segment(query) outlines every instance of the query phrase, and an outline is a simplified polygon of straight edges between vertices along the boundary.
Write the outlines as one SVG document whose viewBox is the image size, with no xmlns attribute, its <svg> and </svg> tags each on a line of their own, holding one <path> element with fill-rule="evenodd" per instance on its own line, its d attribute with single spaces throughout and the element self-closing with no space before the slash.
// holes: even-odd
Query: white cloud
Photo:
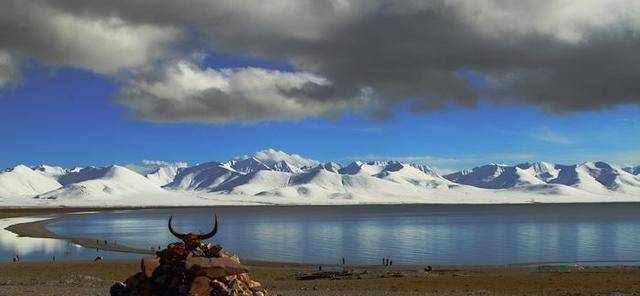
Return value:
<svg viewBox="0 0 640 296">
<path fill-rule="evenodd" d="M 533 0 L 515 1 L 481 0 L 470 1 L 462 0 L 449 0 L 448 3 L 457 7 L 464 17 L 483 32 L 495 36 L 505 37 L 529 34 L 533 32 L 540 34 L 553 36 L 559 40 L 571 43 L 583 42 L 592 31 L 605 29 L 622 25 L 635 30 L 640 29 L 640 2 L 631 0 L 583 0 L 579 1 L 567 0 L 541 1 Z"/>
<path fill-rule="evenodd" d="M 7 52 L 0 50 L 0 88 L 10 84 L 14 83 L 19 80 L 20 72 L 17 64 L 12 56 Z"/>
<path fill-rule="evenodd" d="M 532 138 L 537 140 L 549 143 L 565 145 L 573 144 L 574 140 L 570 137 L 559 132 L 555 131 L 550 128 L 545 126 L 537 130 L 531 134 Z"/>
<path fill-rule="evenodd" d="M 4 6 L 0 14 L 0 47 L 18 53 L 23 56 L 34 58 L 50 65 L 77 67 L 105 74 L 114 74 L 121 70 L 141 67 L 169 55 L 172 43 L 179 41 L 182 36 L 180 30 L 172 26 L 132 23 L 116 16 L 104 15 L 91 15 L 73 14 L 55 9 L 49 6 L 28 1 L 19 1 L 9 0 Z"/>
<path fill-rule="evenodd" d="M 638 47 L 640 36 L 640 2 L 633 0 L 520 0 L 440 0 L 418 1 L 357 0 L 213 1 L 187 0 L 183 1 L 5 0 L 0 11 L 0 50 L 8 51 L 20 58 L 32 58 L 48 65 L 77 67 L 113 76 L 126 84 L 119 99 L 146 118 L 159 121 L 192 121 L 209 122 L 287 120 L 324 115 L 361 104 L 361 90 L 367 89 L 371 99 L 366 110 L 382 118 L 392 112 L 394 107 L 409 102 L 413 111 L 420 112 L 456 105 L 472 107 L 482 100 L 538 106 L 552 112 L 562 112 L 603 109 L 618 105 L 640 102 L 639 69 L 628 65 L 639 64 Z M 160 68 L 161 79 L 146 77 L 130 83 L 121 77 L 125 74 L 135 75 L 176 59 L 188 59 L 193 51 L 211 51 L 234 56 L 248 56 L 255 59 L 289 63 L 296 71 L 294 76 L 262 69 L 181 69 L 172 77 Z M 486 87 L 479 91 L 460 70 L 470 71 L 487 80 Z M 179 79 L 196 80 L 186 84 Z"/>
<path fill-rule="evenodd" d="M 139 115 L 153 121 L 237 122 L 256 122 L 268 120 L 297 119 L 308 117 L 328 115 L 332 112 L 339 111 L 361 102 L 364 98 L 355 98 L 351 100 L 336 99 L 330 96 L 331 83 L 324 78 L 305 72 L 287 72 L 250 67 L 219 69 L 207 68 L 203 69 L 190 61 L 180 60 L 165 65 L 161 70 L 128 82 L 123 88 L 119 96 L 120 102 L 131 108 Z M 325 97 L 325 89 L 329 91 Z"/>
<path fill-rule="evenodd" d="M 50 61 L 55 64 L 67 65 L 90 69 L 100 73 L 113 73 L 123 69 L 140 67 L 148 64 L 154 60 L 167 54 L 168 44 L 179 38 L 179 32 L 172 28 L 129 24 L 120 19 L 113 17 L 101 19 L 79 17 L 63 14 L 59 14 L 51 18 L 51 31 L 52 37 L 59 46 L 60 58 Z"/>
</svg>

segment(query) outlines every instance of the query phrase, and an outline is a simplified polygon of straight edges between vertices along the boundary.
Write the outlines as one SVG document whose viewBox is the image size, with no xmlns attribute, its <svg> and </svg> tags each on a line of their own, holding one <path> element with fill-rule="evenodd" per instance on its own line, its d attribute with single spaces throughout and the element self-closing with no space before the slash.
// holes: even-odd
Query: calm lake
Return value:
<svg viewBox="0 0 640 296">
<path fill-rule="evenodd" d="M 490 265 L 539 262 L 582 262 L 594 264 L 633 264 L 640 259 L 640 204 L 532 204 L 528 205 L 386 205 L 362 206 L 237 207 L 162 209 L 109 212 L 71 216 L 48 225 L 49 229 L 59 234 L 105 239 L 144 248 L 166 244 L 176 240 L 167 231 L 167 219 L 173 214 L 175 228 L 179 231 L 208 231 L 212 223 L 212 213 L 218 213 L 220 223 L 219 234 L 211 241 L 220 244 L 244 258 L 272 261 L 333 264 L 344 256 L 349 263 L 368 264 L 380 264 L 383 257 L 390 257 L 395 264 Z M 124 254 L 108 254 L 115 257 L 131 256 Z M 95 250 L 84 250 L 94 255 Z"/>
</svg>

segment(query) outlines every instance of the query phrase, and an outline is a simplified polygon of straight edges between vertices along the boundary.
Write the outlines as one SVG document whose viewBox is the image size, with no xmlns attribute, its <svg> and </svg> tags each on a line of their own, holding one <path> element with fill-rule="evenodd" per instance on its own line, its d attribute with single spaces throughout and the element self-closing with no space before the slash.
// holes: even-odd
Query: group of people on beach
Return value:
<svg viewBox="0 0 640 296">
<path fill-rule="evenodd" d="M 393 265 L 393 261 L 389 258 L 388 257 L 384 257 L 383 256 L 382 261 L 383 266 L 391 266 Z"/>
</svg>

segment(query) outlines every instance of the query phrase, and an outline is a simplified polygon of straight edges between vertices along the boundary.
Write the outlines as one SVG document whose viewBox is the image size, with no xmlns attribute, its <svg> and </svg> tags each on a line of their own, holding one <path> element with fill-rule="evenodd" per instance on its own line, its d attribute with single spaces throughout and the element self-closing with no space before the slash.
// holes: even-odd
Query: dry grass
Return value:
<svg viewBox="0 0 640 296">
<path fill-rule="evenodd" d="M 367 274 L 349 279 L 301 281 L 295 280 L 295 274 L 304 268 L 294 266 L 251 266 L 252 276 L 280 295 L 638 295 L 640 291 L 640 269 L 600 268 L 591 268 L 581 271 L 564 271 L 556 269 L 544 271 L 523 268 L 507 269 L 488 268 L 479 269 L 439 270 L 427 275 L 423 272 L 408 270 L 401 271 L 402 277 L 392 277 L 382 270 L 368 270 Z M 108 295 L 108 290 L 113 281 L 121 281 L 138 270 L 138 262 L 69 262 L 47 263 L 23 263 L 18 264 L 8 263 L 0 265 L 0 295 Z"/>
</svg>

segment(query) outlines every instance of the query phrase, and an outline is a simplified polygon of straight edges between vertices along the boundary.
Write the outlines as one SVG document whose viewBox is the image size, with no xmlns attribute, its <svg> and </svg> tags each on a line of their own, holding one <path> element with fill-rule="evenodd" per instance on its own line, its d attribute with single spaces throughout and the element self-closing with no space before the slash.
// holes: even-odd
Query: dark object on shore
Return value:
<svg viewBox="0 0 640 296">
<path fill-rule="evenodd" d="M 96 256 L 98 257 L 95 257 L 93 261 L 96 262 L 104 260 L 105 259 L 101 256 Z"/>
<path fill-rule="evenodd" d="M 424 270 L 425 272 L 429 272 L 432 271 L 432 266 L 428 265 L 430 266 L 427 266 Z"/>
<path fill-rule="evenodd" d="M 304 273 L 298 274 L 296 277 L 297 280 L 306 280 L 327 279 L 337 279 L 352 276 L 354 273 L 350 271 L 318 271 L 320 272 Z"/>
<path fill-rule="evenodd" d="M 251 279 L 248 273 L 248 269 L 241 264 L 238 257 L 224 252 L 222 247 L 218 245 L 211 245 L 203 241 L 212 237 L 217 233 L 218 223 L 215 216 L 213 230 L 206 234 L 198 234 L 192 233 L 182 234 L 175 231 L 171 224 L 171 217 L 168 226 L 171 233 L 183 242 L 171 243 L 163 250 L 156 252 L 156 257 L 147 257 L 142 259 L 140 267 L 141 271 L 130 277 L 123 283 L 115 283 L 111 288 L 110 292 L 112 296 L 211 296 L 266 296 L 273 295 L 258 282 Z"/>
</svg>

